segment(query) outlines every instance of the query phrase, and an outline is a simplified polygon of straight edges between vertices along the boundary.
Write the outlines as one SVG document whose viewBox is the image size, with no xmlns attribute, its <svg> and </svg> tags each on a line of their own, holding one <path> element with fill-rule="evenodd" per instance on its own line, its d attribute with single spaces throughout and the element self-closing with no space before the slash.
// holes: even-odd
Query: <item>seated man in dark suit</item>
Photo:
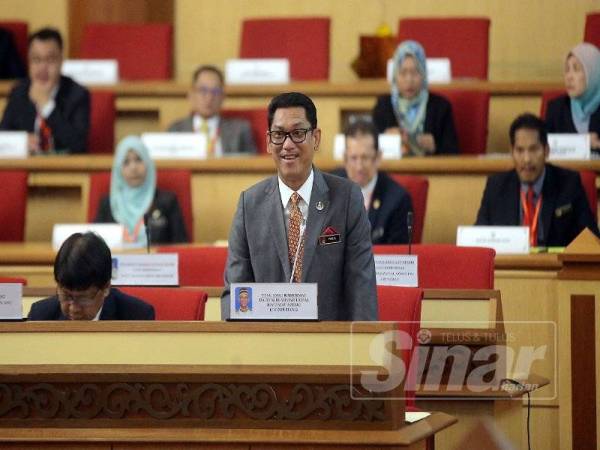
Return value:
<svg viewBox="0 0 600 450">
<path fill-rule="evenodd" d="M 29 132 L 29 151 L 33 154 L 54 151 L 77 153 L 85 152 L 90 124 L 90 96 L 88 90 L 69 78 L 61 75 L 63 43 L 59 32 L 50 28 L 44 28 L 30 36 L 28 53 L 29 65 L 29 77 L 19 82 L 11 92 L 0 125 L 0 130 L 25 131 Z"/>
<path fill-rule="evenodd" d="M 89 232 L 84 234 L 76 233 L 69 237 L 62 245 L 56 257 L 54 265 L 54 275 L 57 285 L 57 295 L 36 302 L 32 305 L 28 318 L 32 320 L 154 320 L 155 314 L 152 306 L 134 297 L 125 294 L 111 287 L 112 260 L 110 250 L 104 241 L 98 235 Z"/>
<path fill-rule="evenodd" d="M 194 132 L 203 133 L 207 138 L 207 155 L 214 157 L 219 157 L 225 154 L 245 153 L 255 154 L 257 150 L 249 123 L 245 120 L 236 118 L 220 118 L 221 107 L 225 97 L 224 90 L 224 78 L 222 72 L 214 66 L 202 65 L 194 72 L 191 89 L 188 95 L 192 110 L 189 116 L 177 121 L 170 126 L 168 132 Z"/>
<path fill-rule="evenodd" d="M 543 121 L 533 114 L 523 114 L 514 120 L 510 128 L 511 154 L 515 167 L 512 171 L 492 175 L 487 182 L 475 225 L 525 225 L 530 227 L 530 246 L 566 246 L 586 227 L 599 234 L 596 220 L 593 216 L 578 173 L 552 165 L 546 162 L 549 152 L 546 129 Z"/>
<path fill-rule="evenodd" d="M 344 155 L 344 162 L 345 168 L 335 171 L 334 174 L 348 178 L 360 186 L 371 226 L 371 239 L 373 244 L 401 244 L 408 243 L 407 215 L 412 209 L 412 204 L 410 196 L 406 190 L 398 184 L 384 172 L 378 171 L 378 167 L 381 160 L 381 153 L 378 146 L 378 134 L 373 124 L 365 121 L 356 121 L 347 128 L 345 132 L 346 147 Z"/>
</svg>

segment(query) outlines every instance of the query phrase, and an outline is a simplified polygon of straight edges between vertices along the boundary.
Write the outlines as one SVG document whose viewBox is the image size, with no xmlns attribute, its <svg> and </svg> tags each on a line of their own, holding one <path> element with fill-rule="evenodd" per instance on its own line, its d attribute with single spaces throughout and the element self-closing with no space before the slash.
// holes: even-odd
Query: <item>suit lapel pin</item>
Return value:
<svg viewBox="0 0 600 450">
<path fill-rule="evenodd" d="M 380 200 L 376 198 L 373 202 L 373 209 L 377 210 L 379 209 L 381 205 L 381 201 Z"/>
<path fill-rule="evenodd" d="M 323 202 L 322 201 L 318 201 L 316 204 L 316 208 L 318 211 L 322 211 L 324 208 L 325 207 Z"/>
</svg>

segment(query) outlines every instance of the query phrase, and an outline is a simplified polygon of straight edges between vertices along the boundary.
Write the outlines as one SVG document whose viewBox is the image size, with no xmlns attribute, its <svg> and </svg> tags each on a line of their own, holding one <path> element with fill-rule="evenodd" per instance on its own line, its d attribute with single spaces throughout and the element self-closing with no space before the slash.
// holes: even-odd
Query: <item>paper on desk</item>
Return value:
<svg viewBox="0 0 600 450">
<path fill-rule="evenodd" d="M 431 415 L 431 413 L 427 412 L 406 412 L 405 415 L 405 422 L 409 423 L 413 423 L 417 421 L 421 420 Z"/>
</svg>

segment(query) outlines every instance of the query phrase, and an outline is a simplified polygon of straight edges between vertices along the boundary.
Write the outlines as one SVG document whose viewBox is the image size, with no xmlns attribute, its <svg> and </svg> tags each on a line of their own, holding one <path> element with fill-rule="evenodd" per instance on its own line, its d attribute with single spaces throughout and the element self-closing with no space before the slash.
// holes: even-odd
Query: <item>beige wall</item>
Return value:
<svg viewBox="0 0 600 450">
<path fill-rule="evenodd" d="M 596 0 L 456 0 L 449 1 L 431 0 L 307 0 L 300 2 L 293 0 L 226 0 L 218 2 L 211 0 L 176 0 L 175 12 L 176 32 L 176 72 L 178 80 L 187 81 L 194 67 L 201 62 L 223 65 L 225 60 L 238 55 L 242 19 L 246 17 L 296 16 L 318 15 L 332 17 L 330 80 L 336 82 L 348 82 L 356 78 L 350 67 L 351 61 L 358 55 L 359 34 L 371 34 L 385 19 L 395 34 L 399 17 L 415 16 L 486 16 L 492 19 L 490 42 L 490 80 L 539 79 L 553 80 L 560 79 L 563 54 L 582 39 L 586 12 L 600 9 L 600 2 Z"/>
</svg>

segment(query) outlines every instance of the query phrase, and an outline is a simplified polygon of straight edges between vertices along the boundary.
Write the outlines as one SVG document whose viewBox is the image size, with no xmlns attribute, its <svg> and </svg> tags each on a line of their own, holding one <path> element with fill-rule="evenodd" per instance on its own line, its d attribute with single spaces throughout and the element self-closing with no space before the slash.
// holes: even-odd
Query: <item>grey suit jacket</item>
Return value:
<svg viewBox="0 0 600 450">
<path fill-rule="evenodd" d="M 374 261 L 370 236 L 370 225 L 364 208 L 362 194 L 358 186 L 346 179 L 323 173 L 315 168 L 313 184 L 305 234 L 305 246 L 303 260 L 302 282 L 318 282 L 318 314 L 320 320 L 377 320 L 377 298 Z M 229 237 L 229 249 L 225 277 L 225 287 L 221 300 L 222 319 L 229 319 L 230 283 L 241 282 L 288 282 L 291 274 L 283 209 L 278 186 L 278 177 L 274 176 L 256 184 L 241 194 Z M 327 227 L 332 227 L 340 234 L 341 242 L 327 245 L 318 244 L 319 238 Z M 321 210 L 316 207 L 319 202 L 324 206 Z"/>
<path fill-rule="evenodd" d="M 253 154 L 257 153 L 257 148 L 252 133 L 250 125 L 246 120 L 234 118 L 220 118 L 219 124 L 221 144 L 224 154 L 235 153 L 246 153 Z M 175 122 L 168 128 L 168 132 L 193 132 L 193 118 L 190 114 L 190 116 Z"/>
</svg>

